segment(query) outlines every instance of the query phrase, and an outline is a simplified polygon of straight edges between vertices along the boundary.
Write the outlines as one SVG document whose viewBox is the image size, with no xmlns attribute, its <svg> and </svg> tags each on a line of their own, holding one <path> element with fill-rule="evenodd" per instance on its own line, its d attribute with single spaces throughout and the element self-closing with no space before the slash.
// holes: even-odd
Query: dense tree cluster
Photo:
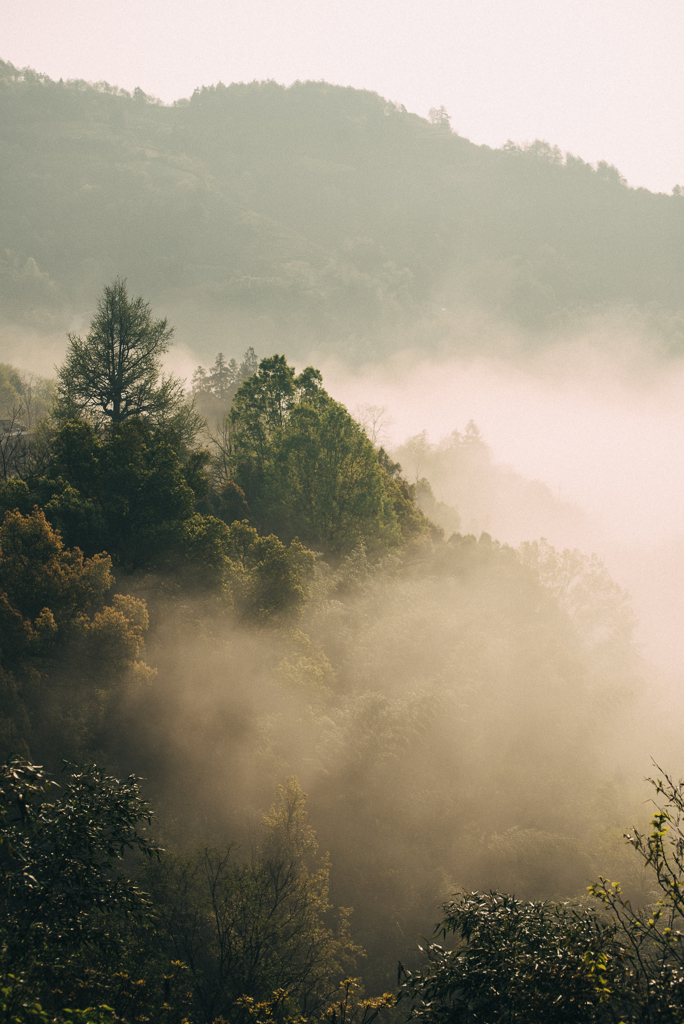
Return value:
<svg viewBox="0 0 684 1024">
<path fill-rule="evenodd" d="M 189 856 L 167 854 L 148 838 L 152 815 L 134 776 L 120 782 L 94 766 L 66 765 L 60 785 L 31 763 L 12 758 L 0 771 L 0 974 L 0 1009 L 4 1020 L 28 1024 L 77 1019 L 85 1024 L 112 1024 L 116 1021 L 214 1022 L 230 1018 L 248 1024 L 256 1006 L 262 1014 L 272 1005 L 281 1021 L 325 1018 L 338 993 L 337 979 L 355 965 L 362 950 L 351 941 L 346 913 L 329 923 L 328 865 L 317 853 L 316 838 L 307 820 L 306 799 L 294 779 L 280 789 L 259 830 L 259 842 L 248 863 L 238 861 L 231 850 L 206 847 Z"/>
<path fill-rule="evenodd" d="M 308 367 L 298 377 L 282 355 L 261 360 L 258 371 L 238 389 L 230 414 L 228 464 L 233 479 L 241 488 L 260 528 L 300 537 L 331 552 L 348 552 L 360 543 L 379 549 L 395 546 L 403 540 L 429 533 L 429 524 L 413 504 L 411 496 L 393 481 L 391 463 L 379 456 L 365 434 L 342 405 L 332 400 L 322 388 L 320 372 Z"/>
<path fill-rule="evenodd" d="M 649 830 L 631 834 L 662 895 L 627 871 L 627 896 L 603 879 L 595 886 L 596 910 L 587 909 L 586 886 L 600 874 L 625 869 L 613 837 L 637 798 L 620 769 L 642 672 L 628 599 L 596 558 L 530 541 L 517 549 L 458 530 L 460 510 L 435 498 L 427 478 L 442 459 L 475 482 L 489 479 L 490 455 L 474 424 L 437 449 L 419 435 L 401 453 L 416 484 L 325 389 L 317 369 L 295 370 L 282 355 L 225 362 L 195 375 L 192 391 L 209 424 L 177 392 L 170 403 L 159 359 L 171 329 L 119 280 L 105 290 L 88 334 L 71 338 L 55 401 L 0 487 L 0 869 L 0 1009 L 11 1024 L 143 1024 L 302 1024 L 306 1021 L 370 1024 L 378 1013 L 429 1020 L 680 1020 L 681 788 L 668 779 L 657 790 L 666 802 Z M 439 934 L 417 955 L 414 936 L 429 929 L 437 905 L 460 888 L 467 893 L 449 903 Z M 400 958 L 404 966 L 398 1006 L 388 993 Z M 19 394 L 26 382 L 9 367 L 1 378 Z M 159 808 L 160 825 L 153 827 L 147 797 Z"/>
<path fill-rule="evenodd" d="M 428 524 L 356 423 L 322 388 L 320 374 L 311 367 L 298 376 L 280 355 L 258 362 L 252 349 L 232 368 L 219 356 L 210 375 L 195 374 L 193 392 L 202 394 L 198 380 L 222 407 L 227 427 L 208 449 L 201 447 L 200 416 L 182 403 L 178 382 L 162 376 L 160 359 L 173 333 L 165 320 L 155 320 L 145 300 L 129 297 L 124 281 L 105 288 L 87 337 L 71 337 L 53 411 L 40 427 L 40 443 L 30 445 L 0 491 L 0 621 L 0 668 L 8 698 L 4 742 L 5 754 L 17 745 L 25 751 L 55 710 L 43 690 L 54 693 L 68 663 L 105 693 L 104 678 L 122 678 L 137 661 L 149 617 L 138 597 L 111 594 L 115 571 L 122 580 L 147 572 L 160 572 L 194 595 L 203 594 L 239 620 L 292 619 L 303 610 L 314 571 L 314 555 L 298 537 L 338 556 L 365 542 L 379 552 L 399 545 L 403 536 L 428 535 Z M 114 697 L 110 693 L 78 721 L 91 733 Z M 23 386 L 20 377 L 9 368 L 3 373 L 7 388 Z M 75 685 L 69 713 L 74 714 L 83 692 Z"/>
<path fill-rule="evenodd" d="M 212 367 L 207 370 L 200 365 L 193 375 L 192 382 L 191 396 L 198 410 L 212 426 L 219 426 L 229 411 L 237 390 L 242 383 L 256 372 L 258 367 L 258 360 L 254 349 L 250 347 L 245 353 L 243 360 L 238 364 L 234 358 L 227 362 L 223 354 L 219 352 Z"/>
</svg>

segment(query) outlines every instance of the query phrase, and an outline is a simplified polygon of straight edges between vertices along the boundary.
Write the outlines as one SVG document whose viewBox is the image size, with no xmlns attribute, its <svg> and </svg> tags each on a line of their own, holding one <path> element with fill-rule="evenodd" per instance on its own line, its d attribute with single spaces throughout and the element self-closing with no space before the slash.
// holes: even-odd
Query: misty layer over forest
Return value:
<svg viewBox="0 0 684 1024">
<path fill-rule="evenodd" d="M 493 403 L 501 406 L 505 380 L 570 380 L 570 365 L 592 366 L 600 407 L 611 379 L 627 380 L 619 400 L 625 411 L 649 387 L 673 406 L 684 340 L 684 198 L 631 189 L 608 163 L 593 167 L 543 141 L 491 150 L 462 139 L 442 108 L 427 121 L 374 94 L 320 83 L 217 85 L 170 106 L 102 83 L 58 82 L 0 61 L 1 174 L 0 356 L 0 1016 L 19 1024 L 227 1024 L 501 1021 L 682 1021 L 684 905 L 681 669 L 642 614 L 659 590 L 653 619 L 682 606 L 681 588 L 661 585 L 684 551 L 662 529 L 658 557 L 556 487 L 500 460 L 490 436 L 453 399 L 457 384 L 488 373 Z M 409 409 L 427 373 L 427 405 L 441 405 L 436 421 L 414 423 Z M 501 413 L 501 437 L 524 429 Z M 558 401 L 543 427 L 553 439 Z M 645 584 L 633 597 L 624 580 Z"/>
<path fill-rule="evenodd" d="M 406 346 L 483 348 L 488 320 L 524 331 L 528 346 L 616 311 L 626 328 L 647 333 L 661 350 L 678 353 L 683 345 L 681 264 L 683 251 L 684 205 L 680 198 L 628 188 L 615 168 L 603 162 L 595 167 L 542 141 L 491 150 L 458 136 L 458 118 L 438 109 L 431 123 L 372 93 L 310 82 L 283 87 L 271 82 L 206 87 L 168 107 L 137 90 L 134 96 L 105 83 L 59 82 L 0 63 L 0 100 L 3 248 L 0 276 L 1 319 L 40 333 L 65 332 L 76 318 L 90 312 L 101 284 L 124 272 L 132 287 L 164 307 L 202 360 L 211 357 L 234 336 L 236 356 L 251 342 L 262 352 L 284 347 L 299 358 L 315 347 L 362 359 L 370 339 L 375 356 Z"/>
</svg>

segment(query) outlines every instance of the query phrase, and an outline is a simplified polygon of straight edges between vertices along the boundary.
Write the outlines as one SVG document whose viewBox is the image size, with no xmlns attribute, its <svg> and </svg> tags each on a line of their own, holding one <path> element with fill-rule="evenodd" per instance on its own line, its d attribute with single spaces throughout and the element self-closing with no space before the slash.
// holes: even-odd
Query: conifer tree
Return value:
<svg viewBox="0 0 684 1024">
<path fill-rule="evenodd" d="M 63 412 L 90 412 L 113 423 L 120 423 L 134 416 L 158 417 L 171 414 L 179 409 L 184 399 L 182 382 L 171 375 L 162 375 L 161 358 L 169 349 L 173 332 L 166 319 L 154 320 L 149 304 L 141 297 L 129 298 L 125 280 L 118 279 L 104 289 L 86 338 L 69 334 L 69 346 L 65 363 L 58 371 L 58 393 Z"/>
</svg>

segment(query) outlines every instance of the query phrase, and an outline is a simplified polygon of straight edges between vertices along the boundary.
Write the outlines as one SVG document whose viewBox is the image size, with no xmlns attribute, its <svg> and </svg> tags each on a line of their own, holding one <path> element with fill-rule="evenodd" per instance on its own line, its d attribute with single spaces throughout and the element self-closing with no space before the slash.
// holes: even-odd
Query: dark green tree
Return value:
<svg viewBox="0 0 684 1024">
<path fill-rule="evenodd" d="M 69 543 L 97 550 L 106 549 L 119 563 L 131 568 L 162 563 L 173 556 L 173 549 L 179 542 L 184 524 L 195 512 L 195 494 L 187 479 L 177 451 L 178 439 L 173 430 L 164 426 L 154 428 L 148 419 L 132 418 L 115 427 L 103 438 L 85 421 L 68 421 L 59 432 L 52 444 L 52 483 L 43 481 L 46 514 L 63 532 Z M 188 465 L 191 477 L 197 476 L 192 460 Z"/>
<path fill-rule="evenodd" d="M 380 468 L 377 454 L 361 429 L 343 406 L 330 399 L 316 404 L 304 401 L 293 408 L 286 430 L 282 431 L 264 498 L 265 511 L 272 519 L 273 529 L 279 523 L 292 535 L 298 535 L 333 552 L 348 551 L 361 542 L 372 548 L 382 548 L 400 544 L 401 536 L 393 501 L 387 489 L 393 485 Z"/>
<path fill-rule="evenodd" d="M 148 618 L 144 602 L 129 595 L 111 594 L 114 582 L 110 557 L 101 553 L 85 560 L 79 548 L 68 549 L 38 507 L 28 515 L 7 511 L 0 529 L 0 757 L 31 750 L 58 763 L 67 750 L 74 756 L 90 744 L 124 688 L 148 678 L 150 670 L 139 660 Z"/>
<path fill-rule="evenodd" d="M 380 548 L 400 543 L 401 536 L 392 501 L 386 491 L 378 455 L 365 434 L 343 406 L 331 399 L 323 388 L 320 372 L 309 366 L 298 376 L 283 356 L 276 355 L 262 360 L 256 373 L 243 383 L 236 395 L 230 415 L 229 462 L 235 482 L 243 489 L 251 513 L 260 529 L 291 538 L 297 536 L 334 552 L 349 550 L 361 542 Z"/>
<path fill-rule="evenodd" d="M 286 547 L 275 535 L 261 536 L 246 522 L 234 522 L 228 529 L 224 527 L 227 543 L 223 548 L 227 555 L 226 578 L 234 608 L 243 618 L 261 620 L 280 615 L 290 616 L 299 614 L 306 600 L 314 565 L 314 554 L 295 539 Z M 224 526 L 216 520 L 209 518 L 205 521 Z"/>
<path fill-rule="evenodd" d="M 66 360 L 58 372 L 58 393 L 62 409 L 67 413 L 76 410 L 93 413 L 99 418 L 116 424 L 135 416 L 163 417 L 177 411 L 183 403 L 183 383 L 172 376 L 162 374 L 161 357 L 168 351 L 173 332 L 166 319 L 154 320 L 149 304 L 141 297 L 129 298 L 124 280 L 118 279 L 111 285 L 105 287 L 86 338 L 70 334 Z"/>
<path fill-rule="evenodd" d="M 608 1001 L 611 993 L 608 978 L 612 981 L 621 973 L 620 945 L 615 941 L 616 925 L 601 920 L 595 913 L 553 903 L 525 902 L 501 893 L 466 893 L 444 907 L 446 914 L 435 935 L 422 950 L 427 961 L 419 970 L 411 971 L 400 965 L 400 998 L 413 1000 L 412 1018 L 426 1024 L 501 1024 L 518 1021 L 527 1024 L 595 1024 L 623 1019 L 612 1014 Z M 454 944 L 449 949 L 434 940 L 447 938 Z"/>
<path fill-rule="evenodd" d="M 108 776 L 94 765 L 67 766 L 62 786 L 57 786 L 41 768 L 15 758 L 0 769 L 0 999 L 8 1021 L 41 1020 L 38 1012 L 32 1019 L 22 1006 L 27 989 L 47 1008 L 59 1012 L 66 1006 L 77 1006 L 94 993 L 100 996 L 111 993 L 112 965 L 119 964 L 136 925 L 142 926 L 150 905 L 141 889 L 122 871 L 124 856 L 132 851 L 151 858 L 160 852 L 146 835 L 144 827 L 152 818 L 134 776 L 123 782 Z"/>
<path fill-rule="evenodd" d="M 199 850 L 187 857 L 166 857 L 160 866 L 150 863 L 146 881 L 156 906 L 159 931 L 170 959 L 183 961 L 188 967 L 194 995 L 192 1020 L 206 1024 L 223 1019 L 246 1024 L 252 1019 L 251 1005 L 279 1001 L 277 1021 L 324 1020 L 326 1008 L 334 1004 L 340 980 L 345 977 L 363 951 L 350 939 L 348 911 L 340 909 L 336 923 L 330 920 L 329 871 L 328 857 L 322 857 L 305 808 L 306 797 L 293 777 L 278 789 L 276 803 L 264 818 L 257 847 L 246 864 L 237 857 L 233 848 Z"/>
<path fill-rule="evenodd" d="M 76 621 L 80 622 L 96 608 L 104 603 L 104 598 L 112 583 L 110 558 L 103 554 L 84 560 L 81 550 L 65 548 L 58 533 L 52 530 L 42 511 L 35 509 L 30 516 L 7 512 L 0 529 L 0 663 L 10 669 L 31 655 L 46 656 L 56 644 L 65 639 Z"/>
</svg>

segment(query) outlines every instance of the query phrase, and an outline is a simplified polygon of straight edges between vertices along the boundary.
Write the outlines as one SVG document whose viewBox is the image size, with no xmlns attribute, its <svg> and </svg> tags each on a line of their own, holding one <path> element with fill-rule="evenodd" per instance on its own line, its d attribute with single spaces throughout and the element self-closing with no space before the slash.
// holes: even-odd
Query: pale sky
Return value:
<svg viewBox="0 0 684 1024">
<path fill-rule="evenodd" d="M 0 57 L 20 67 L 28 65 L 53 77 L 105 80 L 130 90 L 136 86 L 168 102 L 191 94 L 197 85 L 270 78 L 282 83 L 310 79 L 374 90 L 424 116 L 431 106 L 446 105 L 456 131 L 475 142 L 499 146 L 510 137 L 517 142 L 542 138 L 593 163 L 601 158 L 616 165 L 631 185 L 669 192 L 675 183 L 684 183 L 684 4 L 677 0 L 391 0 L 131 0 L 0 0 Z"/>
</svg>

